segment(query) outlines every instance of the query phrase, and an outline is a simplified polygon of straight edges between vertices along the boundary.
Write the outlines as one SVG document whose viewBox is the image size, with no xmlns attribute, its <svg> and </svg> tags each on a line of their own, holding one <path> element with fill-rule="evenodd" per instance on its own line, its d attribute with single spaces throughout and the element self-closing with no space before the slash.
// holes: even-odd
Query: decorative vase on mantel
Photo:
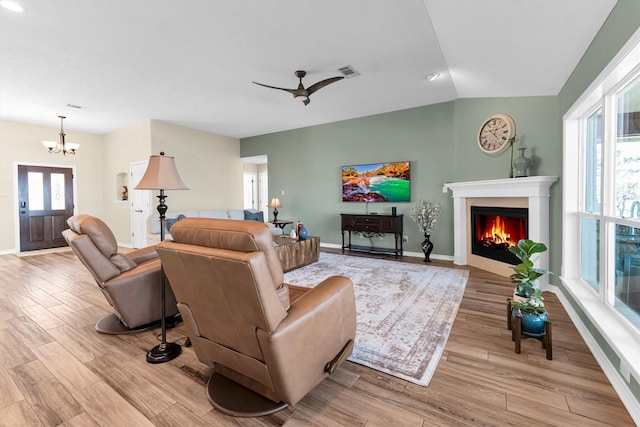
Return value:
<svg viewBox="0 0 640 427">
<path fill-rule="evenodd" d="M 514 177 L 528 177 L 527 170 L 530 164 L 531 160 L 525 156 L 524 152 L 526 149 L 526 147 L 518 148 L 519 155 L 513 162 L 514 173 Z"/>
<path fill-rule="evenodd" d="M 430 258 L 429 258 L 434 246 L 432 242 L 430 240 L 430 235 L 425 233 L 424 235 L 425 239 L 421 244 L 421 247 L 425 255 L 424 263 L 425 262 L 431 262 Z"/>
</svg>

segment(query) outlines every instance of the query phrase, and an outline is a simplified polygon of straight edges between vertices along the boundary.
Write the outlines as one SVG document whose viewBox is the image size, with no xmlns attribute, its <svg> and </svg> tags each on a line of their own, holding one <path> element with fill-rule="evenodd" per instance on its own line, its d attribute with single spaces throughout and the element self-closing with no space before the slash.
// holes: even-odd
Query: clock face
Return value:
<svg viewBox="0 0 640 427">
<path fill-rule="evenodd" d="M 505 114 L 500 114 L 490 117 L 481 127 L 478 134 L 478 143 L 481 150 L 489 154 L 496 154 L 505 150 L 509 145 L 509 139 L 515 136 L 515 124 L 512 118 Z"/>
</svg>

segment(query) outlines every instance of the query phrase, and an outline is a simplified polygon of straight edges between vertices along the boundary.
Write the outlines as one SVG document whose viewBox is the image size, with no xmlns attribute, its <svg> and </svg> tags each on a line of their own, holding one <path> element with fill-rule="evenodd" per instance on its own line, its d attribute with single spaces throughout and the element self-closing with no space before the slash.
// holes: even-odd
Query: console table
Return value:
<svg viewBox="0 0 640 427">
<path fill-rule="evenodd" d="M 351 214 L 341 214 L 342 252 L 344 253 L 345 249 L 352 251 L 362 251 L 370 253 L 381 253 L 394 254 L 396 258 L 403 255 L 403 215 Z M 351 236 L 352 232 L 368 237 L 389 233 L 394 234 L 395 242 L 395 248 L 379 248 L 371 246 L 364 246 L 352 245 L 352 241 Z M 348 235 L 348 244 L 345 244 L 345 231 Z"/>
</svg>

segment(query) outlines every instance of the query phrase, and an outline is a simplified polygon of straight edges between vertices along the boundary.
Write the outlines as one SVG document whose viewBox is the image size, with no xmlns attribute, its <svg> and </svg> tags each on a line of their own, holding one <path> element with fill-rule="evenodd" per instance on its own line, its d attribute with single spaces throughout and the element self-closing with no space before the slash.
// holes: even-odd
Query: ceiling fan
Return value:
<svg viewBox="0 0 640 427">
<path fill-rule="evenodd" d="M 329 78 L 318 82 L 305 89 L 302 80 L 306 75 L 305 71 L 299 70 L 294 73 L 299 79 L 299 86 L 295 89 L 282 88 L 259 83 L 254 81 L 253 83 L 264 87 L 286 91 L 292 94 L 296 100 L 300 100 L 307 106 L 310 102 L 310 95 L 322 88 L 328 85 L 344 78 L 343 76 Z"/>
</svg>

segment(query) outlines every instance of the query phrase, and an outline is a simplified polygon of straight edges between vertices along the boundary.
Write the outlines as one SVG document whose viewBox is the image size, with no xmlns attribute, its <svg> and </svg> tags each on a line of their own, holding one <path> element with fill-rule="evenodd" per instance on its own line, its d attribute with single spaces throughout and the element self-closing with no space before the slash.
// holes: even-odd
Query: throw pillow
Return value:
<svg viewBox="0 0 640 427">
<path fill-rule="evenodd" d="M 182 219 L 186 218 L 185 217 L 182 213 L 175 218 L 168 218 L 166 219 L 167 227 L 167 232 L 171 233 L 170 232 L 170 230 L 173 225 Z"/>
<path fill-rule="evenodd" d="M 263 212 L 261 211 L 255 212 L 255 213 L 248 210 L 244 210 L 244 219 L 247 220 L 252 220 L 260 222 L 264 222 Z"/>
</svg>

